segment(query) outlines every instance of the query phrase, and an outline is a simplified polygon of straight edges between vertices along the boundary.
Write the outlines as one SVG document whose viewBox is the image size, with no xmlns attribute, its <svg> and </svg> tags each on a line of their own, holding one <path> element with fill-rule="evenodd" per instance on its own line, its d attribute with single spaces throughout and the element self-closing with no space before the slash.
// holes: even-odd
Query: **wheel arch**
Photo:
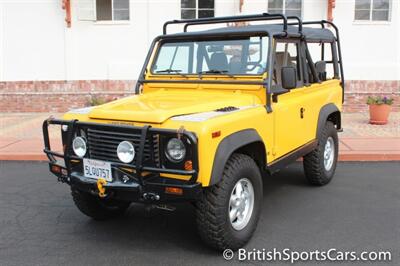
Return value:
<svg viewBox="0 0 400 266">
<path fill-rule="evenodd" d="M 234 133 L 225 137 L 218 145 L 216 153 L 214 157 L 211 175 L 209 185 L 213 185 L 217 183 L 221 180 L 225 166 L 228 160 L 234 152 L 245 154 L 253 158 L 256 163 L 259 167 L 262 172 L 265 168 L 266 162 L 266 148 L 264 143 L 262 139 L 255 129 L 246 129 Z"/>
<path fill-rule="evenodd" d="M 317 139 L 320 135 L 326 121 L 332 121 L 335 125 L 337 130 L 341 130 L 341 113 L 337 106 L 333 103 L 329 103 L 329 104 L 324 105 L 320 110 L 318 118 L 317 127 L 316 137 Z"/>
</svg>

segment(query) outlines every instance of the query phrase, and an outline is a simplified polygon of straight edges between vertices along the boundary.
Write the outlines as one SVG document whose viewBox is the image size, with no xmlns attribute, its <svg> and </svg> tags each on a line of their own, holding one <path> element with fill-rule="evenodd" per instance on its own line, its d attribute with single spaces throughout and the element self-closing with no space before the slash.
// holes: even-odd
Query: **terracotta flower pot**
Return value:
<svg viewBox="0 0 400 266">
<path fill-rule="evenodd" d="M 391 106 L 386 104 L 377 105 L 375 104 L 371 104 L 369 105 L 370 119 L 370 124 L 374 124 L 381 125 L 387 124 L 389 115 L 391 110 Z"/>
</svg>

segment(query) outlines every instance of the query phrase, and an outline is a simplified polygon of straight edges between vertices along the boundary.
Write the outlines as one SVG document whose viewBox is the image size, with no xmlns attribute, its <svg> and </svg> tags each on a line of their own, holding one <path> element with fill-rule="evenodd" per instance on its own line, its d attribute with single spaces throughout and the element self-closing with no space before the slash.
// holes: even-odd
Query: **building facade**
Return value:
<svg viewBox="0 0 400 266">
<path fill-rule="evenodd" d="M 31 111 L 62 111 L 87 104 L 92 97 L 113 98 L 132 94 L 134 85 L 152 39 L 162 33 L 162 26 L 165 21 L 178 18 L 189 18 L 246 14 L 268 12 L 272 13 L 281 12 L 300 16 L 305 20 L 333 19 L 340 29 L 346 82 L 346 111 L 366 111 L 365 98 L 369 95 L 386 95 L 395 97 L 396 103 L 395 110 L 399 110 L 400 76 L 400 0 L 204 0 L 0 0 L 0 112 Z"/>
</svg>

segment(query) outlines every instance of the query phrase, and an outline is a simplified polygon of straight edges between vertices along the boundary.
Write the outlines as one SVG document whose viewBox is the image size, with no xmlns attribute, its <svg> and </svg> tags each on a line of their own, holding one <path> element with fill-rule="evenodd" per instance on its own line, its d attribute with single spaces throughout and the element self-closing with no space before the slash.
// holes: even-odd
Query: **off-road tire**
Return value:
<svg viewBox="0 0 400 266">
<path fill-rule="evenodd" d="M 236 250 L 244 246 L 251 238 L 256 228 L 260 213 L 263 194 L 262 178 L 258 166 L 251 157 L 243 154 L 233 154 L 226 164 L 221 181 L 220 182 L 204 190 L 201 199 L 196 202 L 197 216 L 197 224 L 199 235 L 206 244 L 213 248 L 220 250 L 228 249 Z M 231 195 L 235 185 L 242 178 L 247 178 L 252 184 L 254 191 L 254 203 L 252 215 L 246 226 L 240 231 L 235 230 L 232 225 L 229 218 L 229 203 Z"/>
<path fill-rule="evenodd" d="M 122 215 L 126 210 L 130 204 L 129 202 L 123 202 L 114 200 L 110 200 L 102 199 L 96 196 L 79 190 L 71 187 L 71 194 L 74 202 L 78 209 L 84 214 L 96 220 L 104 220 L 116 217 Z"/>
<path fill-rule="evenodd" d="M 338 156 L 338 138 L 337 131 L 334 125 L 331 121 L 327 121 L 324 126 L 320 135 L 318 138 L 318 145 L 314 150 L 303 157 L 303 166 L 306 178 L 310 184 L 317 186 L 322 186 L 328 184 L 332 179 L 335 172 Z M 333 164 L 328 172 L 324 165 L 324 156 L 325 144 L 330 136 L 333 140 L 334 144 L 334 155 Z"/>
</svg>

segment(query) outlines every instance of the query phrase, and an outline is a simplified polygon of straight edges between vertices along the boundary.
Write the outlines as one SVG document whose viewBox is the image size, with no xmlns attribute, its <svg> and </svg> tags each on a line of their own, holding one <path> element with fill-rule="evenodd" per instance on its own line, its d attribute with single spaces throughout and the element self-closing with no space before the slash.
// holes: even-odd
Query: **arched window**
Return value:
<svg viewBox="0 0 400 266">
<path fill-rule="evenodd" d="M 181 18 L 184 19 L 192 19 L 199 18 L 214 17 L 214 8 L 215 10 L 214 0 L 181 0 Z"/>
</svg>

